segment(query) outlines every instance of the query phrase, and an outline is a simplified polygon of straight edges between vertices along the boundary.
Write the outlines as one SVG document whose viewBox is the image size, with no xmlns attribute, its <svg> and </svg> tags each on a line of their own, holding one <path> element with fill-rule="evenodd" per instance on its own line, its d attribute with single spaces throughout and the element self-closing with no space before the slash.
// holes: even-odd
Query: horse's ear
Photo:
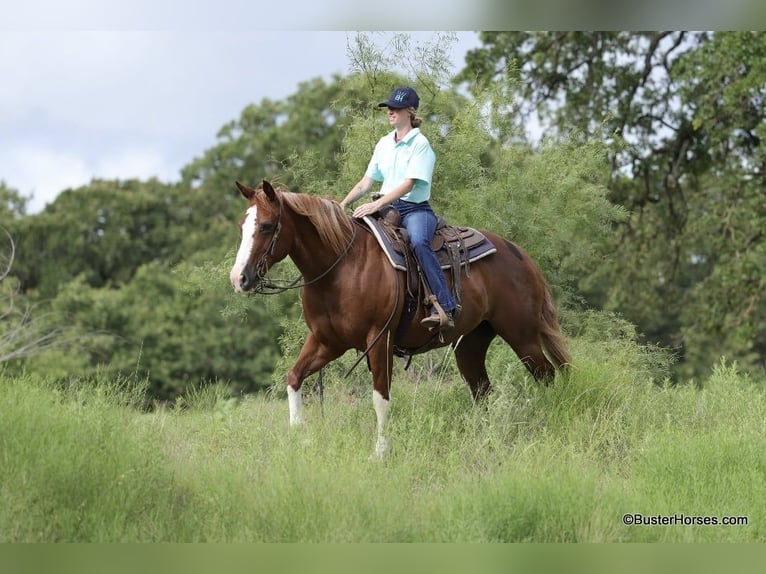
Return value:
<svg viewBox="0 0 766 574">
<path fill-rule="evenodd" d="M 234 181 L 241 194 L 246 200 L 251 200 L 255 194 L 255 190 L 243 184 L 238 181 Z"/>
<path fill-rule="evenodd" d="M 262 183 L 262 188 L 264 192 L 268 198 L 272 203 L 277 201 L 276 193 L 270 182 L 264 179 Z"/>
</svg>

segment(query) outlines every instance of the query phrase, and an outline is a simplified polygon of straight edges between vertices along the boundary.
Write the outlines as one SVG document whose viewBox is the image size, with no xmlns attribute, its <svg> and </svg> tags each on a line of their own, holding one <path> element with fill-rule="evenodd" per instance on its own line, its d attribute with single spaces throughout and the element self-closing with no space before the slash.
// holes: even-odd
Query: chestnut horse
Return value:
<svg viewBox="0 0 766 574">
<path fill-rule="evenodd" d="M 483 232 L 498 251 L 470 264 L 470 272 L 462 276 L 462 309 L 453 328 L 437 336 L 419 324 L 426 311 L 422 304 L 411 318 L 404 311 L 405 274 L 392 266 L 372 234 L 367 232 L 363 223 L 347 215 L 337 201 L 275 189 L 265 180 L 259 190 L 235 183 L 249 204 L 240 223 L 242 239 L 230 277 L 235 292 L 259 291 L 271 266 L 289 256 L 302 274 L 302 306 L 309 331 L 296 362 L 286 375 L 290 425 L 302 424 L 301 387 L 303 380 L 352 348 L 365 352 L 373 380 L 373 404 L 377 417 L 376 456 L 381 457 L 388 447 L 384 432 L 389 405 L 394 349 L 409 355 L 440 346 L 453 346 L 457 365 L 475 400 L 485 396 L 491 388 L 484 361 L 490 343 L 497 334 L 512 348 L 535 379 L 546 383 L 554 378 L 555 370 L 571 362 L 549 288 L 541 272 L 523 249 L 493 233 Z"/>
</svg>

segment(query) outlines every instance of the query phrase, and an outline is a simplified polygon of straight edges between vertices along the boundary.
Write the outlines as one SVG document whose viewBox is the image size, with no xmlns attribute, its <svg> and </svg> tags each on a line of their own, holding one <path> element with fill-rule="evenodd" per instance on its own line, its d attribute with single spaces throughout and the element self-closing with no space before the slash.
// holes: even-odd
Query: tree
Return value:
<svg viewBox="0 0 766 574">
<path fill-rule="evenodd" d="M 247 105 L 238 118 L 224 125 L 217 134 L 218 142 L 199 158 L 195 159 L 182 169 L 182 186 L 204 189 L 209 198 L 234 207 L 234 212 L 238 213 L 241 206 L 241 199 L 233 184 L 236 180 L 255 184 L 264 179 L 274 179 L 296 191 L 301 191 L 289 174 L 300 170 L 300 165 L 310 160 L 314 179 L 324 180 L 337 170 L 336 154 L 339 149 L 342 135 L 347 125 L 349 104 L 360 101 L 359 93 L 336 75 L 329 84 L 320 78 L 301 83 L 296 93 L 281 101 L 262 100 L 260 104 Z"/>
<path fill-rule="evenodd" d="M 4 180 L 0 180 L 0 221 L 8 221 L 22 217 L 26 214 L 26 210 L 27 198 L 20 195 L 18 191 L 7 186 Z"/>
<path fill-rule="evenodd" d="M 49 325 L 44 315 L 33 314 L 31 305 L 19 292 L 18 282 L 9 276 L 15 257 L 15 243 L 9 232 L 0 226 L 0 237 L 4 240 L 0 249 L 0 365 L 39 354 L 61 342 L 66 329 Z"/>
<path fill-rule="evenodd" d="M 675 349 L 684 360 L 678 372 L 686 375 L 701 374 L 722 354 L 741 361 L 742 366 L 756 367 L 766 354 L 763 298 L 755 295 L 763 289 L 763 274 L 754 270 L 763 262 L 763 240 L 764 132 L 766 85 L 766 35 L 760 32 L 537 32 L 482 32 L 483 47 L 469 53 L 459 79 L 477 87 L 509 74 L 517 80 L 507 84 L 512 95 L 521 99 L 519 123 L 537 113 L 547 136 L 578 130 L 593 134 L 606 127 L 612 170 L 609 199 L 631 213 L 614 229 L 614 256 L 607 265 L 592 271 L 585 293 L 592 304 L 621 312 L 644 332 L 647 339 Z"/>
<path fill-rule="evenodd" d="M 689 199 L 689 217 L 685 229 L 689 247 L 687 255 L 699 278 L 689 290 L 689 304 L 681 315 L 684 340 L 689 342 L 687 354 L 690 361 L 697 364 L 705 362 L 711 347 L 728 356 L 738 358 L 742 364 L 766 366 L 766 300 L 763 296 L 766 285 L 766 244 L 763 231 L 766 224 L 766 82 L 766 34 L 753 32 L 715 33 L 698 49 L 679 59 L 675 69 L 680 78 L 682 99 L 689 104 L 692 126 L 699 135 L 694 152 L 696 163 L 710 167 L 702 172 L 693 195 Z"/>
<path fill-rule="evenodd" d="M 149 379 L 151 398 L 173 399 L 201 381 L 228 383 L 233 391 L 253 391 L 267 386 L 278 347 L 279 321 L 270 319 L 263 308 L 236 306 L 236 312 L 222 313 L 231 290 L 226 267 L 237 241 L 236 218 L 213 210 L 200 189 L 186 190 L 180 186 L 134 181 L 95 181 L 82 188 L 64 191 L 44 212 L 11 222 L 22 240 L 17 251 L 23 264 L 15 267 L 10 278 L 30 304 L 19 318 L 17 331 L 27 334 L 68 332 L 65 344 L 36 355 L 33 361 L 19 362 L 27 353 L 8 355 L 9 366 L 64 379 L 110 373 Z M 276 318 L 290 315 L 277 305 Z M 197 271 L 202 265 L 215 270 L 215 274 Z"/>
<path fill-rule="evenodd" d="M 233 297 L 226 275 L 218 265 L 216 276 L 196 276 L 200 270 L 186 263 L 173 271 L 153 261 L 139 267 L 131 280 L 118 289 L 92 287 L 81 277 L 66 283 L 51 304 L 52 314 L 74 334 L 66 345 L 40 355 L 24 366 L 25 370 L 65 380 L 75 378 L 87 380 L 98 376 L 129 377 L 147 381 L 149 399 L 172 400 L 201 384 L 223 383 L 235 394 L 265 389 L 271 382 L 271 372 L 277 357 L 280 322 L 271 318 L 289 316 L 289 310 L 278 301 L 269 302 L 271 306 L 234 304 L 232 312 L 225 312 L 225 303 Z"/>
<path fill-rule="evenodd" d="M 188 190 L 178 185 L 167 185 L 154 180 L 143 182 L 135 180 L 120 181 L 94 180 L 90 185 L 63 191 L 42 213 L 10 222 L 17 241 L 18 261 L 13 273 L 19 279 L 22 291 L 38 299 L 53 298 L 60 286 L 80 275 L 89 286 L 115 288 L 127 283 L 142 264 L 158 261 L 171 267 L 214 245 L 221 245 L 220 258 L 236 243 L 234 215 L 224 214 L 213 208 L 200 190 Z"/>
</svg>

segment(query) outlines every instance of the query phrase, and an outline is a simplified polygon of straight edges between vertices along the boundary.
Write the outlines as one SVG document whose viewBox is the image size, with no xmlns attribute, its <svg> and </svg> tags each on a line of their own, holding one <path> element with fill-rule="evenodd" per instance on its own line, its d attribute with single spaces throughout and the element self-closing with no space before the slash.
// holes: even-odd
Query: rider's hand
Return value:
<svg viewBox="0 0 766 574">
<path fill-rule="evenodd" d="M 361 205 L 355 209 L 353 213 L 353 217 L 357 218 L 361 218 L 367 215 L 369 215 L 379 210 L 380 207 L 377 202 L 369 202 Z"/>
</svg>

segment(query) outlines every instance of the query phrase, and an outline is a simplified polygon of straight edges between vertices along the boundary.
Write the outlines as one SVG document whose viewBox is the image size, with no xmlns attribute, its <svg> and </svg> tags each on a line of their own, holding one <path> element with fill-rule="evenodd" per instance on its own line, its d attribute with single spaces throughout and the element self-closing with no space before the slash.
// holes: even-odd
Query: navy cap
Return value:
<svg viewBox="0 0 766 574">
<path fill-rule="evenodd" d="M 377 107 L 388 107 L 397 109 L 410 108 L 418 108 L 419 104 L 419 96 L 413 88 L 409 87 L 400 87 L 393 90 L 387 101 L 379 103 Z"/>
</svg>

